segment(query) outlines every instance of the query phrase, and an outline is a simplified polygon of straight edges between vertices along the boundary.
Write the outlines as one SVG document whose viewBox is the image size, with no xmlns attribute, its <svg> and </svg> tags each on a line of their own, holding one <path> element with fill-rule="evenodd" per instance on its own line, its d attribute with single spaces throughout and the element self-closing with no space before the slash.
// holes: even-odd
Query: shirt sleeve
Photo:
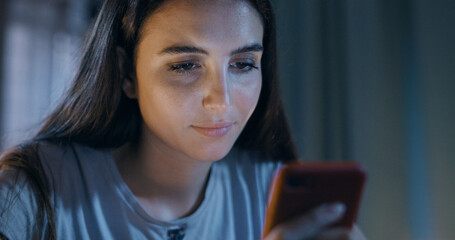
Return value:
<svg viewBox="0 0 455 240">
<path fill-rule="evenodd" d="M 0 171 L 0 232 L 10 240 L 33 239 L 37 239 L 38 234 L 34 231 L 36 224 L 35 218 L 37 213 L 37 207 L 34 193 L 24 171 L 12 168 L 10 169 Z"/>
</svg>

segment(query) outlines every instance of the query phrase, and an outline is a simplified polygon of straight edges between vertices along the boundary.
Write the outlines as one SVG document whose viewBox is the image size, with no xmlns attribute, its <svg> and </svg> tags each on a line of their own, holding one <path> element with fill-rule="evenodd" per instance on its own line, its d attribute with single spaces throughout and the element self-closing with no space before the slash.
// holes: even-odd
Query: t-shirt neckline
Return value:
<svg viewBox="0 0 455 240">
<path fill-rule="evenodd" d="M 110 150 L 106 150 L 105 153 L 106 159 L 111 170 L 113 179 L 112 179 L 119 191 L 118 191 L 122 198 L 130 208 L 131 208 L 146 221 L 149 223 L 164 227 L 172 227 L 184 225 L 188 224 L 198 219 L 201 214 L 206 211 L 208 203 L 212 201 L 215 185 L 214 181 L 218 178 L 214 177 L 217 173 L 217 169 L 216 164 L 212 164 L 209 173 L 207 185 L 205 189 L 204 198 L 197 209 L 194 212 L 187 216 L 182 218 L 166 221 L 158 219 L 147 212 L 134 195 L 121 176 L 112 154 Z"/>
</svg>

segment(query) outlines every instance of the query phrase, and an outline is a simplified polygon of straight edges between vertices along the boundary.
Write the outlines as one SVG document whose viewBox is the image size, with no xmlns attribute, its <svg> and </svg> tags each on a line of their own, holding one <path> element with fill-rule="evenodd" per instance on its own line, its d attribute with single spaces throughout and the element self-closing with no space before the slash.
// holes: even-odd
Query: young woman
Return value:
<svg viewBox="0 0 455 240">
<path fill-rule="evenodd" d="M 0 237 L 15 239 L 260 239 L 269 185 L 274 171 L 282 162 L 291 161 L 297 158 L 278 93 L 276 67 L 275 26 L 270 4 L 267 0 L 173 0 L 163 1 L 141 0 L 106 0 L 103 6 L 86 47 L 79 71 L 65 98 L 47 119 L 35 138 L 2 155 L 0 181 Z M 343 215 L 343 207 L 338 204 L 326 204 L 299 218 L 276 228 L 266 239 L 362 239 L 358 229 L 330 229 L 324 228 Z"/>
</svg>

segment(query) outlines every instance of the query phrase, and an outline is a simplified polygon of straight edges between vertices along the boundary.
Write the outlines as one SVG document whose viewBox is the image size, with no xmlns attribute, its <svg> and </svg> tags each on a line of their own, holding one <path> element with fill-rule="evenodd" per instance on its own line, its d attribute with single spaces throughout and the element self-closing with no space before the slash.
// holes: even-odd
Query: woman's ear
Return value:
<svg viewBox="0 0 455 240">
<path fill-rule="evenodd" d="M 121 75 L 122 81 L 122 87 L 123 91 L 128 97 L 132 99 L 136 99 L 137 97 L 137 87 L 136 81 L 134 77 L 132 77 L 131 70 L 132 69 L 130 60 L 128 58 L 126 53 L 124 49 L 118 46 L 116 48 L 118 59 L 118 63 Z"/>
</svg>

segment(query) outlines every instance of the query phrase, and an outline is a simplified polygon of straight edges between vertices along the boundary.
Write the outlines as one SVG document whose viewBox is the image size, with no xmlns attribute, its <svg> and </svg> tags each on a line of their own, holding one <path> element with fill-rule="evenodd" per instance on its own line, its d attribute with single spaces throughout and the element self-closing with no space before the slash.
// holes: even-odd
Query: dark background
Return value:
<svg viewBox="0 0 455 240">
<path fill-rule="evenodd" d="M 274 0 L 278 23 L 279 65 L 283 98 L 301 156 L 305 161 L 355 160 L 363 164 L 369 174 L 358 223 L 370 239 L 429 240 L 446 240 L 455 239 L 453 224 L 455 217 L 455 191 L 452 184 L 455 180 L 455 81 L 455 1 L 449 0 Z M 98 8 L 100 1 L 86 0 L 0 0 L 0 149 L 6 148 L 31 135 L 43 117 L 56 102 L 73 76 L 83 36 Z"/>
</svg>

